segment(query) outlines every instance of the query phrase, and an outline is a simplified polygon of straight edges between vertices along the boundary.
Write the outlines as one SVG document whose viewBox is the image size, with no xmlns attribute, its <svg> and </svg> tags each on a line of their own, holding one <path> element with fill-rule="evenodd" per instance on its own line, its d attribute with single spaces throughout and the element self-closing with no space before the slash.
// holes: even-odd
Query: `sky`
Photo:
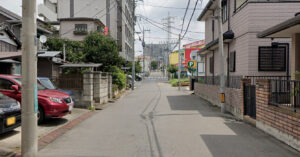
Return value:
<svg viewBox="0 0 300 157">
<path fill-rule="evenodd" d="M 177 42 L 178 40 L 180 31 L 182 27 L 183 20 L 184 14 L 189 0 L 143 0 L 143 2 L 140 0 L 137 5 L 136 14 L 138 16 L 137 20 L 136 31 L 140 33 L 144 26 L 147 31 L 149 28 L 150 32 L 145 32 L 145 43 L 159 43 L 167 41 L 167 32 L 156 26 L 163 27 L 163 23 L 162 19 L 168 17 L 168 12 L 172 18 L 173 16 L 172 31 L 171 29 L 172 35 L 171 37 L 173 42 Z M 194 14 L 188 31 L 192 31 L 187 33 L 185 37 L 182 41 L 181 47 L 186 44 L 196 41 L 204 39 L 205 23 L 197 21 L 198 17 L 208 1 L 209 0 L 199 0 L 197 5 L 197 9 Z M 197 0 L 191 0 L 188 12 L 185 19 L 184 30 L 186 30 L 189 20 L 191 16 Z M 136 55 L 141 55 L 142 46 L 140 41 L 136 40 L 135 47 L 136 51 Z M 138 34 L 135 39 L 142 38 L 142 34 Z M 151 24 L 145 20 L 144 21 L 145 17 L 150 21 L 156 25 Z M 144 18 L 139 18 L 140 14 Z M 175 46 L 174 44 L 172 48 Z"/>
<path fill-rule="evenodd" d="M 164 25 L 163 18 L 167 18 L 169 13 L 174 23 L 172 23 L 172 35 L 171 37 L 173 42 L 177 43 L 179 34 L 182 27 L 184 13 L 188 3 L 188 0 L 138 0 L 137 5 L 136 11 L 137 19 L 137 23 L 135 29 L 136 32 L 141 32 L 143 28 L 151 31 L 145 33 L 145 44 L 154 43 L 165 43 L 167 40 L 167 32 L 161 28 L 165 26 Z M 198 17 L 208 1 L 209 0 L 199 0 L 198 4 L 190 25 L 188 32 L 184 38 L 181 43 L 181 47 L 185 44 L 204 39 L 204 33 L 205 29 L 204 22 L 197 21 L 197 17 Z M 21 13 L 22 0 L 0 0 L 0 5 L 20 15 Z M 185 19 L 185 23 L 183 29 L 186 30 L 188 23 L 194 8 L 197 0 L 191 0 L 187 14 Z M 138 38 L 142 38 L 142 34 L 136 34 L 135 37 L 136 41 L 135 44 L 135 48 L 136 56 L 142 54 L 142 45 Z M 43 0 L 37 0 L 37 5 L 43 3 Z M 147 20 L 153 23 L 154 24 L 150 24 Z M 175 46 L 173 44 L 172 48 Z M 182 34 L 184 34 L 184 30 Z"/>
</svg>

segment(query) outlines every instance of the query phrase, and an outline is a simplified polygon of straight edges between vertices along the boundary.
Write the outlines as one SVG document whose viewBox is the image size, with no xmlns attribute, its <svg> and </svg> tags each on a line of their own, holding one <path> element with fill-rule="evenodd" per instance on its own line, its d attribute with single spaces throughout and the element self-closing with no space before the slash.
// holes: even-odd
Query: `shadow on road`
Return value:
<svg viewBox="0 0 300 157">
<path fill-rule="evenodd" d="M 197 97 L 193 95 L 181 95 L 177 96 L 167 96 L 168 101 L 172 110 L 177 111 L 175 110 L 192 111 L 198 111 L 202 116 L 209 117 L 218 117 L 220 116 L 219 111 L 221 110 L 217 107 L 213 106 L 209 103 L 201 98 Z"/>
<path fill-rule="evenodd" d="M 13 136 L 21 132 L 19 131 L 14 130 L 1 134 L 0 135 L 0 141 Z"/>
<path fill-rule="evenodd" d="M 41 124 L 38 126 L 45 127 L 52 127 L 62 125 L 68 122 L 68 120 L 64 118 L 56 118 L 54 119 L 48 119 L 46 120 Z"/>
</svg>

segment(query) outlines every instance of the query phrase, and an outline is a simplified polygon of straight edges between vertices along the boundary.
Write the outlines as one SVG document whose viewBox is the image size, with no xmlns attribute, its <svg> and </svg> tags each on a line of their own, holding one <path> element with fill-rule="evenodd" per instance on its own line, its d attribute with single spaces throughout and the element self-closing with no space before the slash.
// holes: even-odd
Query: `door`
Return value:
<svg viewBox="0 0 300 157">
<path fill-rule="evenodd" d="M 244 87 L 244 114 L 250 116 L 252 118 L 256 118 L 256 89 L 255 85 L 252 85 L 248 86 L 244 85 L 245 89 Z"/>
</svg>

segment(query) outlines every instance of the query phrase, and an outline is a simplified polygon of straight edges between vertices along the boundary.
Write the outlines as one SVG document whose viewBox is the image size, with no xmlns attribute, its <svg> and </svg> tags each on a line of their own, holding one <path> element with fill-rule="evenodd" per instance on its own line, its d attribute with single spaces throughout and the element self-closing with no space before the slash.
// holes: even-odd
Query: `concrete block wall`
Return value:
<svg viewBox="0 0 300 157">
<path fill-rule="evenodd" d="M 93 96 L 94 92 L 94 83 L 93 85 L 94 80 L 94 76 L 92 72 L 85 72 L 83 75 L 83 101 L 81 102 L 81 106 L 85 108 L 87 108 L 93 106 L 94 102 Z"/>
<path fill-rule="evenodd" d="M 225 95 L 226 106 L 226 110 L 234 115 L 239 119 L 243 119 L 243 90 L 241 89 L 226 88 Z M 214 105 L 221 107 L 220 106 L 219 99 L 220 101 L 219 92 L 220 94 L 219 86 L 215 85 L 210 85 L 198 83 L 195 83 L 195 90 L 194 90 L 196 95 L 201 97 L 205 99 Z"/>
<path fill-rule="evenodd" d="M 93 98 L 95 102 L 96 103 L 100 103 L 100 98 L 101 98 L 100 94 L 101 82 L 101 76 L 102 76 L 101 72 L 93 72 L 94 78 L 94 84 L 93 82 L 94 90 L 93 88 L 94 92 Z"/>
<path fill-rule="evenodd" d="M 108 75 L 108 99 L 112 99 L 113 98 L 113 94 L 112 81 L 112 76 L 110 72 Z"/>
<path fill-rule="evenodd" d="M 270 81 L 262 79 L 257 81 L 256 88 L 256 126 L 267 133 L 284 142 L 294 148 L 300 151 L 300 114 L 284 108 L 275 106 L 269 104 L 271 94 L 270 89 Z"/>
<path fill-rule="evenodd" d="M 108 81 L 109 83 L 108 78 L 108 74 L 106 73 L 101 73 L 100 86 L 100 104 L 102 104 L 108 102 Z"/>
</svg>

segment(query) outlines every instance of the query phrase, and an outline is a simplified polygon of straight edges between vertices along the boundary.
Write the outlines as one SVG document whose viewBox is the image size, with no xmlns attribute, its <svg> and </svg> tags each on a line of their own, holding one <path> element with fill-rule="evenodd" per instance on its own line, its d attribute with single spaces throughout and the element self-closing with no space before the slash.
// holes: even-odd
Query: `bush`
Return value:
<svg viewBox="0 0 300 157">
<path fill-rule="evenodd" d="M 116 84 L 119 90 L 120 90 L 124 88 L 125 88 L 126 82 L 126 76 L 122 70 L 120 70 L 117 66 L 113 66 L 109 68 L 109 72 L 113 73 L 112 74 L 112 82 L 115 86 Z"/>
<path fill-rule="evenodd" d="M 178 79 L 173 79 L 168 82 L 174 87 L 177 87 L 178 85 Z M 181 83 L 185 82 L 189 82 L 189 78 L 184 78 L 180 80 Z"/>
</svg>

